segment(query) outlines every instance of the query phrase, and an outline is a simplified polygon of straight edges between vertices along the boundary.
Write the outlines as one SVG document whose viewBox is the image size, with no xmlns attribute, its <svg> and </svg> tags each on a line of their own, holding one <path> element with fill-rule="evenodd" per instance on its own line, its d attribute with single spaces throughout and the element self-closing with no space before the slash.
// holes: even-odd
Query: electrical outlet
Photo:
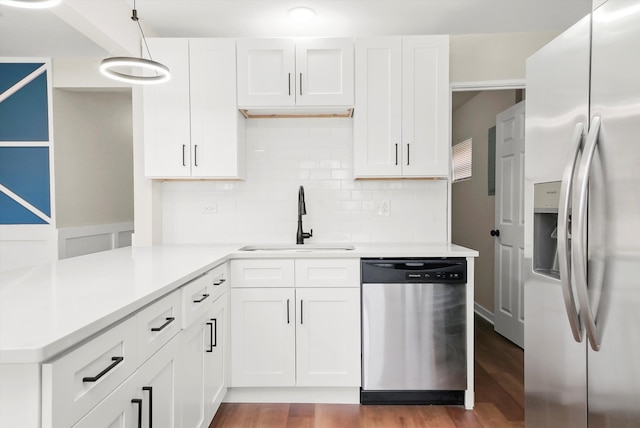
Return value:
<svg viewBox="0 0 640 428">
<path fill-rule="evenodd" d="M 202 213 L 205 214 L 217 214 L 218 210 L 217 209 L 217 204 L 213 204 L 209 203 L 208 204 L 204 204 L 202 207 Z"/>
<path fill-rule="evenodd" d="M 384 200 L 380 203 L 379 207 L 378 214 L 380 216 L 389 216 L 390 214 L 390 201 L 388 200 Z"/>
</svg>

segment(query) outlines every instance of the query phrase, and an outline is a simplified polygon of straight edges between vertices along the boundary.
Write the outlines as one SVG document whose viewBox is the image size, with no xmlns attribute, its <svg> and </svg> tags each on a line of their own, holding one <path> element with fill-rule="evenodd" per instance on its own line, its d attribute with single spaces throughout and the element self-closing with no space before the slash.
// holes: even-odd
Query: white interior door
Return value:
<svg viewBox="0 0 640 428">
<path fill-rule="evenodd" d="M 523 278 L 524 240 L 524 190 L 525 106 L 524 100 L 496 116 L 496 181 L 495 216 L 495 260 L 494 299 L 494 330 L 524 348 L 524 319 Z"/>
</svg>

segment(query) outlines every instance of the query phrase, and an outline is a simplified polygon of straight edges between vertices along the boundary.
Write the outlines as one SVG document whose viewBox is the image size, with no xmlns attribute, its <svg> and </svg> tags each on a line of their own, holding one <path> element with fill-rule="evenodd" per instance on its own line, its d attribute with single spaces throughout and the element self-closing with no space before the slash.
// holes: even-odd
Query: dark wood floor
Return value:
<svg viewBox="0 0 640 428">
<path fill-rule="evenodd" d="M 290 428 L 336 428 L 377 427 L 384 428 L 405 427 L 409 428 L 428 427 L 468 427 L 495 428 L 524 426 L 523 353 L 521 349 L 493 331 L 493 326 L 476 315 L 475 342 L 475 409 L 467 411 L 461 406 L 373 406 L 326 404 L 245 404 L 223 403 L 209 428 L 231 427 Z"/>
</svg>

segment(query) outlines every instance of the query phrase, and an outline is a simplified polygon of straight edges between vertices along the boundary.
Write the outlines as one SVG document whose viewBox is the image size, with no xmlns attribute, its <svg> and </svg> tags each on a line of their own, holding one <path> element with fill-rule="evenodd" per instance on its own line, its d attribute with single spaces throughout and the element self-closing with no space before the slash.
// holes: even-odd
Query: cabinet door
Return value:
<svg viewBox="0 0 640 428">
<path fill-rule="evenodd" d="M 179 339 L 175 337 L 165 345 L 144 364 L 140 367 L 136 373 L 124 382 L 96 406 L 73 427 L 76 428 L 96 428 L 101 427 L 116 428 L 140 428 L 138 421 L 142 421 L 142 426 L 160 428 L 172 428 L 179 427 L 177 400 L 179 396 L 177 392 L 176 383 L 179 379 L 177 375 L 177 361 L 179 353 Z"/>
<path fill-rule="evenodd" d="M 157 428 L 176 428 L 180 426 L 179 415 L 179 387 L 175 384 L 181 380 L 178 371 L 180 343 L 179 337 L 175 337 L 164 346 L 145 363 L 138 370 L 136 374 L 136 383 L 138 387 L 135 396 L 143 399 L 142 412 L 143 426 Z"/>
<path fill-rule="evenodd" d="M 296 104 L 302 106 L 353 105 L 354 99 L 354 54 L 353 39 L 339 39 L 310 38 L 296 40 Z"/>
<path fill-rule="evenodd" d="M 236 58 L 235 41 L 230 39 L 191 39 L 189 43 L 191 114 L 191 176 L 196 177 L 227 178 L 244 178 L 244 144 L 242 116 L 238 111 L 236 101 Z"/>
<path fill-rule="evenodd" d="M 267 289 L 243 288 L 231 290 L 231 325 L 232 369 L 231 386 L 237 387 L 258 386 L 295 386 L 295 308 L 293 288 L 273 288 Z"/>
<path fill-rule="evenodd" d="M 285 39 L 239 39 L 237 43 L 237 49 L 238 107 L 291 106 L 295 104 L 295 44 L 293 40 Z"/>
<path fill-rule="evenodd" d="M 401 132 L 401 93 L 402 89 L 401 82 L 402 71 L 401 66 L 401 37 L 383 37 L 381 38 L 360 38 L 355 40 L 355 58 L 357 75 L 355 89 L 357 103 L 354 112 L 354 174 L 356 178 L 401 176 L 402 171 L 401 162 L 402 137 Z"/>
<path fill-rule="evenodd" d="M 360 386 L 361 379 L 360 362 L 360 294 L 358 288 L 306 288 L 296 290 L 296 303 L 297 329 L 296 340 L 297 386 Z"/>
<path fill-rule="evenodd" d="M 138 428 L 138 422 L 139 412 L 144 412 L 143 403 L 137 404 L 131 401 L 135 398 L 138 389 L 135 383 L 135 377 L 131 377 L 117 388 L 96 406 L 92 410 L 73 426 L 73 428 Z"/>
<path fill-rule="evenodd" d="M 210 337 L 205 348 L 205 377 L 207 380 L 205 384 L 205 396 L 207 411 L 207 420 L 211 421 L 219 407 L 226 393 L 227 387 L 226 379 L 227 363 L 225 356 L 228 341 L 226 331 L 228 323 L 228 295 L 224 294 L 214 302 L 207 316 L 207 326 L 209 327 Z"/>
<path fill-rule="evenodd" d="M 450 150 L 449 133 L 450 114 L 449 101 L 449 36 L 416 36 L 403 38 L 402 67 L 403 76 L 402 105 L 402 176 L 449 177 L 449 154 Z"/>
<path fill-rule="evenodd" d="M 160 85 L 148 85 L 143 88 L 143 116 L 145 176 L 166 178 L 175 177 L 187 177 L 191 175 L 190 142 L 190 112 L 189 89 L 189 56 L 187 39 L 147 39 L 149 48 L 153 55 L 153 59 L 167 65 L 171 72 L 171 80 Z"/>
<path fill-rule="evenodd" d="M 181 333 L 181 353 L 180 376 L 182 385 L 181 422 L 181 428 L 197 428 L 206 427 L 209 422 L 205 397 L 206 373 L 206 355 L 205 350 L 209 348 L 210 329 L 207 323 L 209 311 Z"/>
</svg>

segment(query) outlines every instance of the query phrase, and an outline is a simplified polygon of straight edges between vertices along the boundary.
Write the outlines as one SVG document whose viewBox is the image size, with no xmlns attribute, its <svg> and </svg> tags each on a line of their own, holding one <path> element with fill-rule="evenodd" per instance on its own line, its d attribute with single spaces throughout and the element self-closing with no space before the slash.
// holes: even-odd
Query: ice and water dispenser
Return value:
<svg viewBox="0 0 640 428">
<path fill-rule="evenodd" d="M 557 244 L 557 233 L 558 211 L 561 181 L 556 182 L 551 182 L 534 184 L 534 231 L 533 268 L 534 272 L 557 279 L 559 279 Z"/>
</svg>

